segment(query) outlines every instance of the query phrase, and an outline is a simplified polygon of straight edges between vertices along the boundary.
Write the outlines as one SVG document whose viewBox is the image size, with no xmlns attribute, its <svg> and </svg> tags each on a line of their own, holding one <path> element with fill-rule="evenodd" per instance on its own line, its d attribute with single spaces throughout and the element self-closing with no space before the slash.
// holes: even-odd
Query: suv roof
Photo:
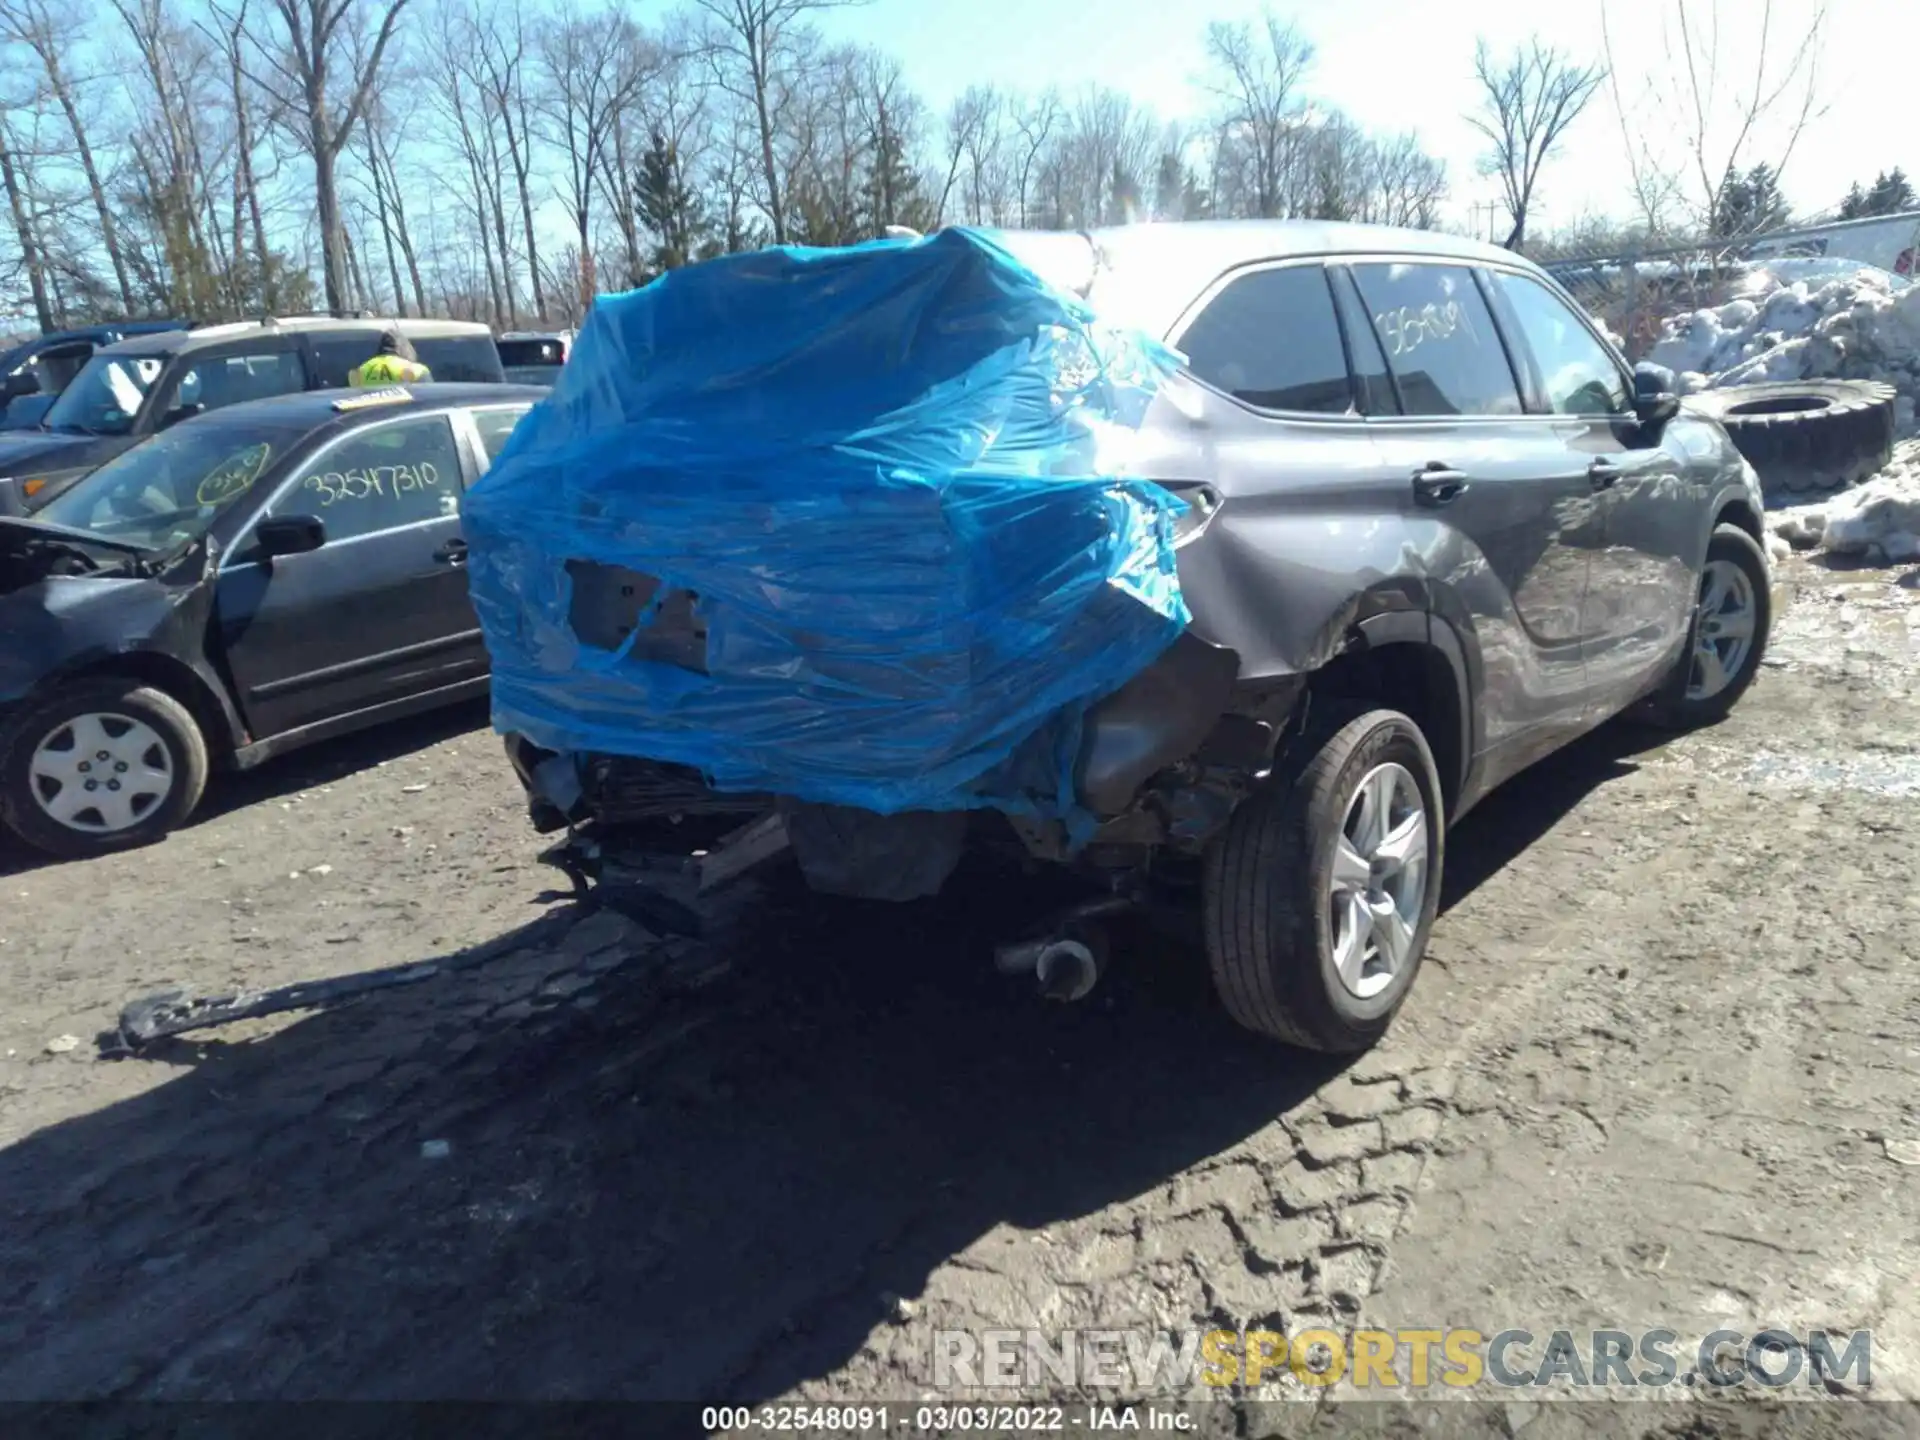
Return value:
<svg viewBox="0 0 1920 1440">
<path fill-rule="evenodd" d="M 296 316 L 237 322 L 132 337 L 108 348 L 102 353 L 121 354 L 190 353 L 197 349 L 252 335 L 289 332 L 334 333 L 397 330 L 410 339 L 470 336 L 491 338 L 491 330 L 482 323 L 431 319 L 365 317 Z"/>
<path fill-rule="evenodd" d="M 1314 220 L 1236 220 L 1141 223 L 1076 231 L 1008 230 L 987 232 L 1054 285 L 1098 302 L 1104 316 L 1164 336 L 1204 285 L 1232 268 L 1270 259 L 1383 253 L 1534 267 L 1517 254 L 1485 242 L 1429 230 Z"/>
</svg>

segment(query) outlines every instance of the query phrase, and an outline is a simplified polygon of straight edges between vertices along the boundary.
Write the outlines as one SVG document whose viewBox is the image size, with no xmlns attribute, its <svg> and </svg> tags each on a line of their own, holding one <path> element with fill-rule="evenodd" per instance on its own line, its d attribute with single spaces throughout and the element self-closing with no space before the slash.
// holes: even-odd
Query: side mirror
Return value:
<svg viewBox="0 0 1920 1440">
<path fill-rule="evenodd" d="M 308 514 L 264 518 L 254 528 L 254 541 L 262 557 L 266 558 L 310 552 L 323 546 L 327 538 L 324 523 L 317 517 Z"/>
<path fill-rule="evenodd" d="M 1678 413 L 1680 406 L 1677 377 L 1671 369 L 1643 361 L 1635 367 L 1633 378 L 1633 408 L 1640 421 L 1646 426 L 1657 427 L 1666 424 Z"/>
<path fill-rule="evenodd" d="M 0 406 L 14 399 L 40 393 L 42 387 L 38 374 L 30 369 L 23 369 L 0 380 Z"/>
</svg>

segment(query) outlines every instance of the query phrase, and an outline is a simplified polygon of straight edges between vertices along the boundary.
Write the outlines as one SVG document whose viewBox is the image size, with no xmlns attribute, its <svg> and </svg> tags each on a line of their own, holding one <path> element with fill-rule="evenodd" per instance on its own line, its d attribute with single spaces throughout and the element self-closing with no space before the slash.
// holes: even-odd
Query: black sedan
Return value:
<svg viewBox="0 0 1920 1440">
<path fill-rule="evenodd" d="M 30 519 L 0 517 L 0 822 L 37 848 L 74 857 L 160 838 L 194 811 L 213 767 L 248 768 L 292 747 L 485 693 L 489 659 L 467 595 L 459 512 L 463 489 L 483 473 L 520 417 L 547 392 L 522 386 L 440 384 L 380 391 L 321 391 L 235 405 L 167 430 L 106 463 Z"/>
</svg>

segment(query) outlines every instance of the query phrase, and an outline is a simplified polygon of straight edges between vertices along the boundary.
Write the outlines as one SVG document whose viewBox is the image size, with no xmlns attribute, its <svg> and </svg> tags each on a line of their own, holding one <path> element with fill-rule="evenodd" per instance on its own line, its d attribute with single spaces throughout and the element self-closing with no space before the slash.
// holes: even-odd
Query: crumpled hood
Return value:
<svg viewBox="0 0 1920 1440">
<path fill-rule="evenodd" d="M 0 672 L 0 703 L 19 699 L 47 676 L 134 651 L 159 650 L 191 660 L 197 652 L 214 601 L 211 573 L 189 553 L 157 577 L 115 573 L 59 575 L 27 580 L 8 593 L 0 593 Z M 0 577 L 7 558 L 0 552 Z"/>
</svg>

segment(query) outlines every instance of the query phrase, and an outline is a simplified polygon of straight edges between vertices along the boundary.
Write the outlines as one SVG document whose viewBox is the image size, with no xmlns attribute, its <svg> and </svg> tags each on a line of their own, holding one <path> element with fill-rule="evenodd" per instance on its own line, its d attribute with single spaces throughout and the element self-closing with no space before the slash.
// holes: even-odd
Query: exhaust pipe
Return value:
<svg viewBox="0 0 1920 1440">
<path fill-rule="evenodd" d="M 996 951 L 996 968 L 1003 974 L 1029 973 L 1035 976 L 1041 997 L 1068 1003 L 1082 1000 L 1095 988 L 1101 973 L 1100 961 L 1093 948 L 1079 940 L 1061 937 L 1004 945 Z"/>
</svg>

